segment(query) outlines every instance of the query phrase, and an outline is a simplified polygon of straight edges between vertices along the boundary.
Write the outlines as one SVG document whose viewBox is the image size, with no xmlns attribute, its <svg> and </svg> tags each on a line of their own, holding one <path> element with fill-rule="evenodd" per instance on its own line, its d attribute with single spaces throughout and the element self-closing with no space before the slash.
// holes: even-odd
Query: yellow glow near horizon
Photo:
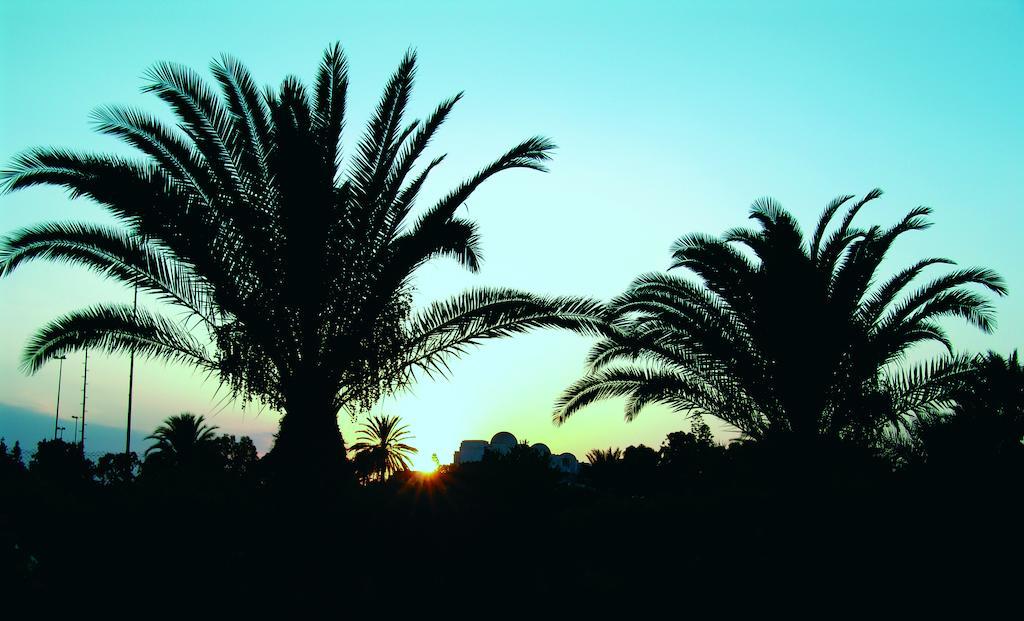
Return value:
<svg viewBox="0 0 1024 621">
<path fill-rule="evenodd" d="M 438 465 L 433 460 L 431 454 L 418 453 L 413 459 L 412 468 L 415 471 L 425 474 L 432 474 L 438 469 Z"/>
</svg>

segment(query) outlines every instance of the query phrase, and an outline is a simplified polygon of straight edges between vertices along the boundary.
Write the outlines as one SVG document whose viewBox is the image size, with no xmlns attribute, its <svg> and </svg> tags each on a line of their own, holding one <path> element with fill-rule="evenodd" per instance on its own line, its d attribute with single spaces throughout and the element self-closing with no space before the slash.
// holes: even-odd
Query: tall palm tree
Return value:
<svg viewBox="0 0 1024 621">
<path fill-rule="evenodd" d="M 366 459 L 375 465 L 375 470 L 379 481 L 384 481 L 393 473 L 409 469 L 411 456 L 419 450 L 406 443 L 412 437 L 407 425 L 402 425 L 399 416 L 372 416 L 357 433 L 358 441 L 350 448 L 358 454 L 366 453 L 370 456 Z"/>
<path fill-rule="evenodd" d="M 156 441 L 144 452 L 147 459 L 153 457 L 166 464 L 180 466 L 195 465 L 215 452 L 216 426 L 207 425 L 204 416 L 186 413 L 169 417 L 145 439 Z"/>
<path fill-rule="evenodd" d="M 105 107 L 93 114 L 99 131 L 127 142 L 146 156 L 143 160 L 49 148 L 36 148 L 18 156 L 1 178 L 6 191 L 37 185 L 64 186 L 75 197 L 90 197 L 118 219 L 120 227 L 74 222 L 44 223 L 15 232 L 0 246 L 0 276 L 35 258 L 82 265 L 154 296 L 187 315 L 184 321 L 144 308 L 109 303 L 70 313 L 44 326 L 27 345 L 23 362 L 29 373 L 66 352 L 88 348 L 188 363 L 216 375 L 238 396 L 257 399 L 283 413 L 272 456 L 286 471 L 313 477 L 339 471 L 345 453 L 336 415 L 342 407 L 358 412 L 409 383 L 417 372 L 445 374 L 447 356 L 464 354 L 469 345 L 544 325 L 594 331 L 598 304 L 584 299 L 540 296 L 507 289 L 476 289 L 412 312 L 413 273 L 433 258 L 450 257 L 474 273 L 481 263 L 477 225 L 458 214 L 459 207 L 489 178 L 508 169 L 543 170 L 554 144 L 539 136 L 521 142 L 414 217 L 414 204 L 430 172 L 445 159 L 442 154 L 416 169 L 430 142 L 462 95 L 442 101 L 423 121 L 403 122 L 417 65 L 414 52 L 407 53 L 390 79 L 346 168 L 342 166 L 340 139 L 346 116 L 347 63 L 338 44 L 326 49 L 311 92 L 295 77 L 286 77 L 279 89 L 258 89 L 246 67 L 228 56 L 210 64 L 219 94 L 186 67 L 161 62 L 148 71 L 145 90 L 166 102 L 177 117 L 176 127 L 134 108 Z"/>
<path fill-rule="evenodd" d="M 864 205 L 882 194 L 876 189 L 848 207 L 837 226 L 832 221 L 854 196 L 840 196 L 827 205 L 808 241 L 793 216 L 771 199 L 757 200 L 749 213 L 759 229 L 736 228 L 720 238 L 697 234 L 684 236 L 673 245 L 671 269 L 689 269 L 697 279 L 662 273 L 644 274 L 608 306 L 607 317 L 615 332 L 595 345 L 589 356 L 590 372 L 566 391 L 556 406 L 555 421 L 559 424 L 592 401 L 626 396 L 626 419 L 631 420 L 649 403 L 660 402 L 680 411 L 717 416 L 755 440 L 780 435 L 790 438 L 840 438 L 870 445 L 882 431 L 950 391 L 970 365 L 966 358 L 949 356 L 899 373 L 890 372 L 916 344 L 931 342 L 953 349 L 940 318 L 962 318 L 988 333 L 993 325 L 992 306 L 974 285 L 1002 296 L 1006 290 L 998 274 L 983 268 L 951 270 L 914 290 L 907 290 L 928 267 L 953 264 L 946 259 L 928 257 L 883 280 L 878 268 L 900 235 L 929 228 L 930 208 L 915 207 L 893 226 L 856 227 L 852 221 Z"/>
</svg>

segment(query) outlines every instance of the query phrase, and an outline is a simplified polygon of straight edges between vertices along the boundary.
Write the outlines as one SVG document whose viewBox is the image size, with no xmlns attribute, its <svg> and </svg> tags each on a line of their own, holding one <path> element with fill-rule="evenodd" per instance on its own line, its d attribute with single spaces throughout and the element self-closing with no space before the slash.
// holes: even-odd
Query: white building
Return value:
<svg viewBox="0 0 1024 621">
<path fill-rule="evenodd" d="M 518 442 L 513 434 L 504 431 L 495 434 L 489 442 L 481 440 L 465 440 L 460 443 L 460 448 L 454 454 L 453 463 L 459 464 L 482 461 L 485 452 L 489 451 L 504 454 L 511 450 Z M 571 474 L 578 474 L 579 462 L 573 454 L 568 452 L 557 455 L 552 454 L 548 446 L 542 443 L 531 445 L 532 449 L 548 457 L 552 467 L 564 473 Z"/>
</svg>

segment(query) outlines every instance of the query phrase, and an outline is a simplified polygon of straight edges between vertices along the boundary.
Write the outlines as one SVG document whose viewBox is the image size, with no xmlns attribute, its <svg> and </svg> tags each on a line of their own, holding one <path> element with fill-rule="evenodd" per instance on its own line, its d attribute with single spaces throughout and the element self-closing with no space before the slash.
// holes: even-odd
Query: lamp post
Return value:
<svg viewBox="0 0 1024 621">
<path fill-rule="evenodd" d="M 133 393 L 134 363 L 134 346 L 130 354 L 129 389 L 128 395 L 127 412 L 126 437 L 125 454 L 127 460 L 130 453 L 130 448 Z M 133 317 L 137 315 L 138 286 L 136 284 L 134 288 L 133 313 Z"/>
<path fill-rule="evenodd" d="M 67 429 L 66 428 L 65 426 L 60 426 L 56 429 L 58 429 L 59 435 L 59 439 L 62 439 L 63 432 Z"/>
<path fill-rule="evenodd" d="M 60 399 L 62 376 L 62 370 L 63 362 L 66 358 L 66 356 L 57 356 L 56 359 L 59 360 L 59 367 L 58 386 L 56 402 L 55 427 L 55 432 L 54 439 L 57 439 L 59 426 L 59 415 Z"/>
<path fill-rule="evenodd" d="M 76 415 L 72 415 L 73 420 L 74 418 L 75 424 L 73 437 L 77 439 L 78 431 L 78 421 L 80 417 Z"/>
<path fill-rule="evenodd" d="M 88 350 L 85 350 L 84 360 L 83 383 L 83 387 L 81 424 L 80 448 L 84 456 L 85 443 L 84 445 L 85 437 L 86 411 L 87 387 L 88 361 Z"/>
</svg>

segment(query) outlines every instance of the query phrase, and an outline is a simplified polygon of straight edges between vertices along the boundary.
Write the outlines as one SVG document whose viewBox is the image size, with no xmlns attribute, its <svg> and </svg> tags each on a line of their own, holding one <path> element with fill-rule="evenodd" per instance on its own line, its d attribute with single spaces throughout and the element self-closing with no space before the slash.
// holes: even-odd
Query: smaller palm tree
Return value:
<svg viewBox="0 0 1024 621">
<path fill-rule="evenodd" d="M 355 459 L 357 464 L 371 464 L 370 468 L 378 481 L 385 481 L 392 473 L 410 469 L 410 458 L 419 450 L 404 442 L 414 437 L 408 430 L 408 426 L 400 424 L 401 420 L 398 416 L 383 415 L 371 417 L 357 433 L 358 442 L 350 448 L 357 453 Z"/>
<path fill-rule="evenodd" d="M 206 424 L 204 416 L 187 413 L 183 413 L 168 418 L 146 438 L 156 442 L 145 451 L 146 460 L 155 460 L 167 465 L 178 466 L 195 465 L 215 452 L 216 447 L 214 441 L 216 437 L 215 431 L 217 427 Z"/>
<path fill-rule="evenodd" d="M 622 458 L 622 453 L 621 449 L 608 447 L 608 449 L 593 449 L 586 454 L 586 458 L 591 465 L 600 465 L 617 462 Z"/>
<path fill-rule="evenodd" d="M 969 375 L 970 380 L 961 385 L 954 395 L 953 414 L 962 417 L 996 417 L 1020 423 L 1024 422 L 1024 366 L 1016 350 L 1006 357 L 992 350 L 984 354 L 979 354 L 974 360 L 974 369 Z M 1019 444 L 1020 438 L 1014 439 Z"/>
<path fill-rule="evenodd" d="M 919 415 L 910 434 L 911 445 L 930 463 L 952 467 L 961 470 L 992 466 L 998 464 L 1024 466 L 1024 368 L 1016 351 L 1006 357 L 991 351 L 973 358 L 973 367 L 963 382 L 956 386 L 947 407 L 941 405 Z"/>
</svg>

